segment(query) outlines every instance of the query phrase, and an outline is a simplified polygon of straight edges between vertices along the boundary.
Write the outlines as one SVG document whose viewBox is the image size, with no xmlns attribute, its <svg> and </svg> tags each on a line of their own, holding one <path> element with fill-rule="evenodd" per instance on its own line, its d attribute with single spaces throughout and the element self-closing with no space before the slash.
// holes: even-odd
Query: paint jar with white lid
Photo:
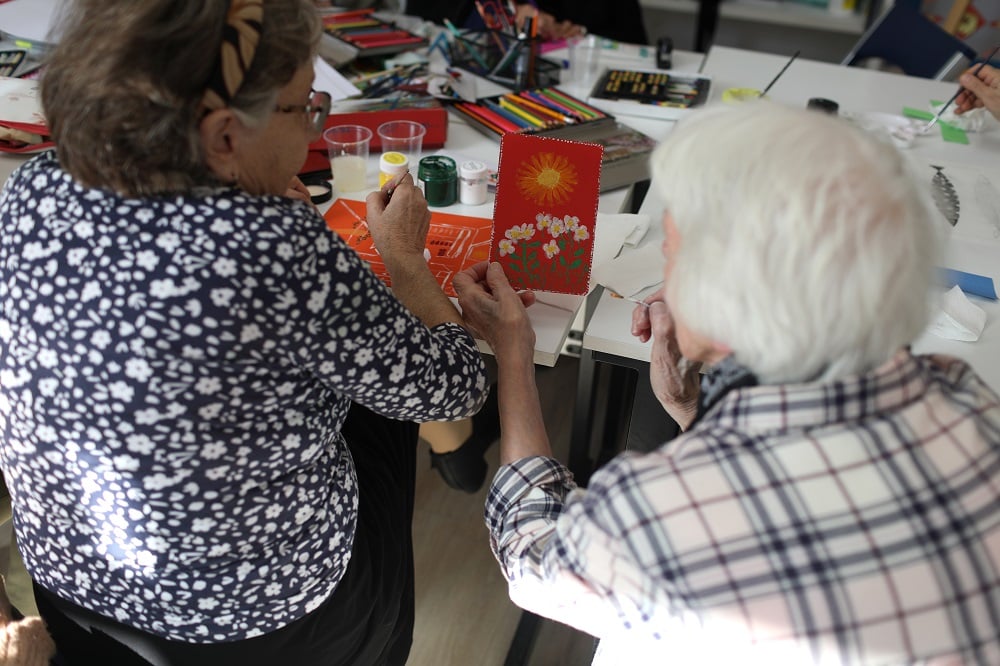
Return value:
<svg viewBox="0 0 1000 666">
<path fill-rule="evenodd" d="M 459 197 L 461 203 L 467 205 L 479 205 L 486 202 L 488 189 L 487 184 L 487 167 L 483 162 L 475 161 L 467 161 L 462 163 L 460 168 Z"/>
</svg>

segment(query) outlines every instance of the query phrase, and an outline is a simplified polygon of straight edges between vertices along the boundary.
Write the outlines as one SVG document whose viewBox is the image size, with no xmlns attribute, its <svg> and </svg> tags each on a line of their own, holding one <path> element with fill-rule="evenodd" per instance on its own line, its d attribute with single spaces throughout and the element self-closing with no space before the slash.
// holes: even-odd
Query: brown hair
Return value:
<svg viewBox="0 0 1000 666">
<path fill-rule="evenodd" d="M 217 182 L 204 163 L 199 132 L 203 92 L 218 62 L 228 4 L 227 0 L 180 1 L 172 0 L 75 0 L 62 18 L 57 46 L 52 51 L 41 83 L 42 103 L 61 165 L 82 185 L 109 188 L 130 197 L 177 191 Z M 272 113 L 277 93 L 314 54 L 321 30 L 317 12 L 312 0 L 265 0 L 261 34 L 252 65 L 243 84 L 230 105 L 249 126 L 261 123 Z"/>
</svg>

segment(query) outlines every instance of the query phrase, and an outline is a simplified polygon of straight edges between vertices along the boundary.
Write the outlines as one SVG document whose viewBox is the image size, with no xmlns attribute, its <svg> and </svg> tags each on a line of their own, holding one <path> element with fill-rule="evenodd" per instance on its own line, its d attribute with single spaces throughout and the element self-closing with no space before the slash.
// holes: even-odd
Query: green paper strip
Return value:
<svg viewBox="0 0 1000 666">
<path fill-rule="evenodd" d="M 902 113 L 906 117 L 930 121 L 934 116 L 932 113 L 922 110 L 909 107 L 903 107 Z"/>
<path fill-rule="evenodd" d="M 969 144 L 969 139 L 965 131 L 942 121 L 938 121 L 940 128 L 942 138 L 944 141 L 961 144 Z M 903 107 L 902 114 L 906 117 L 929 121 L 934 118 L 934 114 L 926 111 L 909 107 Z"/>
<path fill-rule="evenodd" d="M 949 142 L 961 144 L 969 144 L 969 140 L 966 132 L 963 130 L 947 123 L 939 122 L 941 129 L 941 135 L 943 140 Z"/>
</svg>

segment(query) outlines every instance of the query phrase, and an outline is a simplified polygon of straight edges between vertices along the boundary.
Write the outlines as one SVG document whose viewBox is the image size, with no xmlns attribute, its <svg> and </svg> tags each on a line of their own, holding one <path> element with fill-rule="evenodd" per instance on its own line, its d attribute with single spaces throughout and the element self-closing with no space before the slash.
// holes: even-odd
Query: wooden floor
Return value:
<svg viewBox="0 0 1000 666">
<path fill-rule="evenodd" d="M 489 482 L 498 467 L 498 446 L 492 446 L 486 454 L 490 467 L 485 485 L 476 495 L 451 490 L 429 466 L 427 447 L 422 442 L 418 468 L 414 525 L 416 584 L 416 622 L 413 645 L 407 666 L 502 666 L 522 611 L 509 600 L 506 583 L 489 548 L 483 512 Z M 565 461 L 567 457 L 578 361 L 563 355 L 555 368 L 538 368 L 537 379 L 548 431 L 555 455 Z M 594 639 L 558 623 L 544 621 L 527 664 L 534 666 L 574 666 L 590 664 Z"/>
<path fill-rule="evenodd" d="M 414 525 L 416 584 L 416 621 L 413 646 L 406 666 L 503 666 L 521 611 L 508 600 L 506 584 L 489 548 L 483 516 L 484 503 L 490 480 L 498 467 L 498 447 L 494 444 L 486 454 L 490 467 L 485 486 L 475 495 L 450 489 L 430 467 L 426 443 L 420 444 Z M 563 355 L 555 368 L 538 368 L 538 382 L 549 435 L 556 456 L 566 461 L 578 361 Z M 590 663 L 594 639 L 560 624 L 545 620 L 535 642 L 527 666 L 580 666 Z M 15 551 L 7 545 L 0 530 L 0 572 L 7 572 L 7 589 L 13 603 L 25 613 L 35 614 L 29 581 Z M 0 505 L 0 520 L 5 509 Z"/>
</svg>

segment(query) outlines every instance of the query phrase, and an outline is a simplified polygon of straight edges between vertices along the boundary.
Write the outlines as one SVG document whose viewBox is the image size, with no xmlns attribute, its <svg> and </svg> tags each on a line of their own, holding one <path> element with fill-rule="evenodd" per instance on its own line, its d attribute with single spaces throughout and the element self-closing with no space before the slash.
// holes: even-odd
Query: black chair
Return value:
<svg viewBox="0 0 1000 666">
<path fill-rule="evenodd" d="M 957 37 L 951 34 L 922 14 L 914 4 L 901 0 L 897 0 L 893 7 L 874 22 L 840 64 L 855 65 L 868 58 L 878 58 L 912 76 L 941 80 L 952 80 L 974 61 L 977 55 L 975 50 Z"/>
</svg>

